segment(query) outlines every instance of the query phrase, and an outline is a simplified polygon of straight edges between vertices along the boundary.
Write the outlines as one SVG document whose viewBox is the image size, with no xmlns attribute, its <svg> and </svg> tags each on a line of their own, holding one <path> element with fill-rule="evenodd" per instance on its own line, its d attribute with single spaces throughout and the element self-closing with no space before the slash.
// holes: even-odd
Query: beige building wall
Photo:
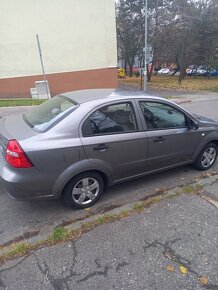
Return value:
<svg viewBox="0 0 218 290">
<path fill-rule="evenodd" d="M 45 69 L 50 86 L 51 92 L 58 93 L 60 89 L 64 91 L 90 87 L 112 87 L 117 85 L 116 76 L 117 51 L 116 45 L 115 5 L 114 0 L 20 0 L 0 0 L 0 96 L 11 96 L 16 92 L 15 88 L 10 90 L 6 89 L 9 83 L 21 90 L 15 95 L 20 96 L 29 94 L 29 86 L 34 86 L 34 81 L 42 79 L 41 75 L 42 73 L 37 44 L 36 39 L 36 34 L 39 35 L 42 51 Z M 55 81 L 58 81 L 58 74 L 62 83 L 57 86 L 54 82 L 53 74 L 55 74 Z M 78 78 L 77 71 L 83 79 L 78 85 Z M 106 73 L 108 80 L 104 80 L 103 74 Z M 74 77 L 77 82 L 77 84 L 74 83 Z M 101 83 L 98 77 L 102 78 Z"/>
</svg>

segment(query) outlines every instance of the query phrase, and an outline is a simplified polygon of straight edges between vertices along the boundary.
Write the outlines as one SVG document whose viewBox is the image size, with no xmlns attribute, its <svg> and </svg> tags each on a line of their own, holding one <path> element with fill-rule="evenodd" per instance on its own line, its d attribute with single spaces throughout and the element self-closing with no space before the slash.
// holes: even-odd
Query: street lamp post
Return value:
<svg viewBox="0 0 218 290">
<path fill-rule="evenodd" d="M 147 90 L 147 0 L 145 0 L 145 62 L 144 60 L 145 65 L 144 80 L 144 92 L 148 91 Z"/>
</svg>

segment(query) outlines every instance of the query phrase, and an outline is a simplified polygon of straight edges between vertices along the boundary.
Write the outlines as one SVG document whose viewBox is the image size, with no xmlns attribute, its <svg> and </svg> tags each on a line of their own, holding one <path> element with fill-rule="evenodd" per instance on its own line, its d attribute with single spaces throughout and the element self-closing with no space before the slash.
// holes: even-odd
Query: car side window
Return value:
<svg viewBox="0 0 218 290">
<path fill-rule="evenodd" d="M 175 108 L 169 105 L 162 103 L 155 102 L 151 102 L 147 101 L 149 102 L 140 102 L 140 106 L 146 123 L 148 129 L 151 130 L 177 128 L 182 128 L 187 127 L 186 120 L 186 118 L 184 114 Z"/>
<path fill-rule="evenodd" d="M 105 106 L 97 110 L 89 116 L 89 117 L 85 122 L 82 129 L 84 136 L 89 136 L 103 134 L 110 134 L 127 132 L 136 131 L 137 127 L 136 120 L 132 103 L 128 102 L 124 102 L 126 103 L 122 103 Z"/>
</svg>

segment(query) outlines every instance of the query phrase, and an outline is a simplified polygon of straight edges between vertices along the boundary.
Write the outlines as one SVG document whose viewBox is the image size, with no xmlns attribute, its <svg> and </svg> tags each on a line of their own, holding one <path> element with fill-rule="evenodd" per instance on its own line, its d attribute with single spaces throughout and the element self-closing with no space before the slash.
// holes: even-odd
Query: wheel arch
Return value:
<svg viewBox="0 0 218 290">
<path fill-rule="evenodd" d="M 217 147 L 218 149 L 218 140 L 216 139 L 217 140 L 213 140 L 208 143 L 214 143 Z"/>
<path fill-rule="evenodd" d="M 217 143 L 218 143 L 216 139 L 215 140 L 211 140 L 211 141 L 205 144 L 205 145 L 201 150 L 197 156 L 197 157 L 194 162 L 193 165 L 196 169 L 203 171 L 209 169 L 215 163 L 217 156 L 217 147 L 218 149 Z M 210 153 L 211 151 L 206 153 L 206 149 L 213 147 L 216 151 L 216 153 L 214 152 Z M 206 160 L 206 165 L 205 163 Z"/>
<path fill-rule="evenodd" d="M 103 180 L 105 186 L 106 186 L 112 183 L 112 176 L 110 171 L 103 167 L 96 167 L 91 164 L 91 163 L 85 161 L 78 164 L 75 164 L 66 169 L 57 179 L 54 185 L 52 190 L 53 194 L 56 199 L 60 199 L 62 196 L 63 191 L 67 184 L 74 178 L 82 173 L 91 172 L 99 173 Z"/>
<path fill-rule="evenodd" d="M 194 154 L 193 158 L 193 162 L 195 162 L 195 161 L 198 157 L 198 156 L 203 148 L 208 144 L 210 143 L 214 143 L 217 147 L 218 149 L 218 139 L 212 138 L 205 140 L 205 142 L 200 144 Z"/>
<path fill-rule="evenodd" d="M 60 195 L 62 198 L 65 189 L 70 182 L 75 178 L 81 174 L 84 174 L 90 172 L 95 173 L 100 175 L 104 183 L 105 188 L 109 183 L 109 179 L 107 175 L 103 172 L 99 170 L 86 170 L 84 171 L 83 171 L 75 175 L 70 179 L 68 181 L 63 188 L 61 193 Z"/>
</svg>

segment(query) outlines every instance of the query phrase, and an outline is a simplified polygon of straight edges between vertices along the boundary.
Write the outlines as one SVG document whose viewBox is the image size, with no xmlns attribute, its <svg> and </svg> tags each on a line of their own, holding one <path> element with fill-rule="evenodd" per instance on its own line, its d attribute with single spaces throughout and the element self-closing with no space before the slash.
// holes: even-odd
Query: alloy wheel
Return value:
<svg viewBox="0 0 218 290">
<path fill-rule="evenodd" d="M 86 205 L 90 203 L 95 200 L 98 196 L 100 188 L 100 186 L 98 182 L 95 178 L 87 177 L 78 181 L 75 185 L 72 191 L 72 197 L 73 201 L 79 205 Z"/>
<path fill-rule="evenodd" d="M 216 158 L 217 153 L 215 148 L 213 147 L 208 147 L 204 152 L 202 155 L 201 161 L 201 165 L 205 168 L 207 168 L 211 166 L 214 162 Z"/>
</svg>

